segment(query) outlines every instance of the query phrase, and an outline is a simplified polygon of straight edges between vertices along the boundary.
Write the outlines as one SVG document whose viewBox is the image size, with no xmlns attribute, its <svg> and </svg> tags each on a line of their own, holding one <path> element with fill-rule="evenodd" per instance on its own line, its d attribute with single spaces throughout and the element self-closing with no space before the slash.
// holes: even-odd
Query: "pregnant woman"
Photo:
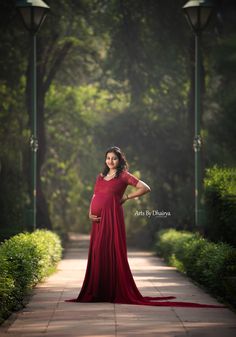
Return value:
<svg viewBox="0 0 236 337">
<path fill-rule="evenodd" d="M 170 302 L 165 300 L 173 299 L 175 297 L 143 297 L 136 286 L 128 263 L 124 217 L 122 204 L 133 198 L 139 197 L 151 191 L 150 187 L 145 183 L 129 173 L 125 157 L 118 147 L 112 147 L 106 151 L 105 158 L 105 166 L 103 172 L 97 177 L 93 195 L 90 206 L 89 213 L 89 217 L 92 222 L 92 226 L 87 267 L 85 276 L 81 291 L 76 299 L 66 300 L 69 302 L 104 302 L 158 306 L 173 306 L 196 307 L 216 307 L 218 306 L 184 302 Z M 136 186 L 136 190 L 130 194 L 124 194 L 128 185 Z"/>
</svg>

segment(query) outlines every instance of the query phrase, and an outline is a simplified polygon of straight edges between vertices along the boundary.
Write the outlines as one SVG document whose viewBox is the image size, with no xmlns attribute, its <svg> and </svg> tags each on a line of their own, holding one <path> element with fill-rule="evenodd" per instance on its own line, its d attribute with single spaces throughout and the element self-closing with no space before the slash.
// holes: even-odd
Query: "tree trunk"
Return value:
<svg viewBox="0 0 236 337">
<path fill-rule="evenodd" d="M 37 103 L 37 117 L 38 135 L 39 149 L 38 147 L 37 170 L 37 227 L 42 228 L 52 229 L 52 225 L 49 214 L 48 205 L 45 197 L 43 192 L 41 180 L 41 171 L 43 164 L 45 160 L 46 148 L 46 136 L 45 131 L 44 114 L 44 110 L 45 96 L 46 92 L 44 92 L 43 85 L 42 76 L 38 70 L 37 91 L 37 96 L 38 100 Z"/>
<path fill-rule="evenodd" d="M 193 142 L 195 134 L 195 39 L 194 34 L 191 38 L 189 51 L 190 65 L 190 82 L 189 101 L 189 105 L 187 121 L 188 125 L 189 144 L 188 159 L 190 171 L 189 170 L 190 179 L 193 183 L 192 193 L 191 195 L 192 199 L 191 204 L 194 205 L 195 201 L 195 192 L 194 180 L 195 182 L 194 174 L 195 168 L 194 161 L 195 163 L 193 147 Z M 205 72 L 202 53 L 200 52 L 201 56 L 200 61 L 200 99 L 201 97 L 200 106 L 200 132 L 203 128 L 203 99 L 205 91 Z M 205 159 L 204 146 L 204 142 L 202 142 L 202 146 L 200 151 L 201 173 L 201 182 L 202 180 L 201 187 L 203 184 L 203 175 L 205 167 Z"/>
<path fill-rule="evenodd" d="M 51 83 L 69 51 L 73 45 L 71 41 L 67 42 L 61 46 L 54 50 L 50 50 L 51 54 L 50 63 L 47 53 L 45 53 L 45 46 L 37 36 L 37 134 L 39 147 L 37 154 L 37 227 L 42 228 L 52 229 L 52 225 L 49 214 L 48 206 L 43 192 L 41 180 L 41 170 L 45 160 L 46 148 L 46 140 L 45 123 L 44 112 L 45 96 L 49 88 Z M 29 125 L 31 125 L 30 96 L 31 97 L 30 69 L 31 53 L 29 59 L 26 77 L 27 77 L 26 90 L 26 100 L 28 109 L 29 121 Z M 24 166 L 28 182 L 29 190 L 31 189 L 30 173 L 30 147 L 29 147 L 24 157 Z M 50 43 L 55 46 L 55 40 Z"/>
<path fill-rule="evenodd" d="M 52 225 L 50 220 L 47 203 L 42 189 L 41 181 L 40 176 L 41 168 L 43 164 L 45 156 L 46 146 L 45 136 L 44 115 L 44 103 L 45 93 L 43 90 L 42 81 L 42 77 L 39 72 L 39 68 L 37 65 L 37 135 L 38 139 L 39 147 L 37 154 L 37 209 L 36 228 L 43 228 L 52 229 Z M 28 65 L 26 75 L 27 80 L 26 87 L 26 103 L 28 112 L 29 120 L 28 124 L 30 129 L 32 116 L 31 115 L 30 100 L 31 102 L 31 89 L 32 87 L 30 77 L 30 71 L 31 53 L 29 53 Z M 24 154 L 24 174 L 28 182 L 29 195 L 31 195 L 31 188 L 32 190 L 31 181 L 30 169 L 31 153 L 31 149 L 28 140 L 28 146 Z"/>
</svg>

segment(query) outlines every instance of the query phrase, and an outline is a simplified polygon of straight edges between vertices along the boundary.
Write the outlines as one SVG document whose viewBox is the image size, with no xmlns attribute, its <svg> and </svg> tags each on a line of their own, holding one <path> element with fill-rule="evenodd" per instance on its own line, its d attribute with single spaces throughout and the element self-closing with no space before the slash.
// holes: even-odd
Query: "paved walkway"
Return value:
<svg viewBox="0 0 236 337">
<path fill-rule="evenodd" d="M 134 336 L 187 337 L 231 337 L 236 336 L 236 315 L 227 308 L 199 308 L 154 307 L 105 303 L 72 303 L 64 302 L 65 299 L 73 298 L 78 295 L 85 271 L 89 237 L 80 235 L 72 237 L 64 258 L 58 266 L 58 272 L 51 276 L 43 283 L 38 285 L 33 291 L 32 297 L 25 308 L 12 316 L 0 327 L 0 337 L 77 337 L 86 336 L 123 337 Z M 153 256 L 149 253 L 135 250 L 130 250 L 129 255 L 129 262 L 137 284 L 142 294 L 147 296 L 172 295 L 176 296 L 178 301 L 192 301 L 201 303 L 216 304 L 216 300 L 211 297 L 193 284 L 173 268 L 165 265 L 162 260 Z"/>
</svg>

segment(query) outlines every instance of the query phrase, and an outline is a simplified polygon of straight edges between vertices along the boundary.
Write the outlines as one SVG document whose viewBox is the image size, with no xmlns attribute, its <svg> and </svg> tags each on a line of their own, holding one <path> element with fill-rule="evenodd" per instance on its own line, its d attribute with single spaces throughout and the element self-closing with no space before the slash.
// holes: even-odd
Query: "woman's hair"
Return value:
<svg viewBox="0 0 236 337">
<path fill-rule="evenodd" d="M 109 171 L 109 168 L 106 163 L 106 158 L 108 153 L 113 153 L 118 157 L 119 163 L 117 167 L 117 171 L 115 177 L 118 177 L 122 171 L 124 171 L 128 170 L 128 164 L 126 160 L 125 156 L 122 152 L 120 148 L 115 146 L 111 146 L 113 147 L 108 148 L 105 154 L 105 166 L 102 173 L 103 177 L 106 176 Z"/>
</svg>

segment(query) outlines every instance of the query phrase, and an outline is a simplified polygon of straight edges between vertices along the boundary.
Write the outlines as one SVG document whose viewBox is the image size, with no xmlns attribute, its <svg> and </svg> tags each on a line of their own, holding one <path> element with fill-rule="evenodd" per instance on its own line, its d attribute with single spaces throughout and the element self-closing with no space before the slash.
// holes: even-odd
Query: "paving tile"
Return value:
<svg viewBox="0 0 236 337">
<path fill-rule="evenodd" d="M 87 335 L 95 336 L 93 335 L 115 335 L 115 327 L 114 322 L 107 323 L 101 320 L 92 320 L 84 321 L 85 322 L 79 321 L 58 321 L 50 322 L 50 324 L 47 331 L 47 334 L 50 335 L 54 334 L 55 336 L 59 334 L 65 334 L 72 335 L 76 332 L 78 336 L 82 335 L 86 336 Z"/>
<path fill-rule="evenodd" d="M 145 337 L 148 335 L 157 336 L 179 336 L 179 335 L 183 336 L 187 336 L 187 334 L 184 328 L 181 324 L 156 324 L 154 321 L 151 325 L 148 321 L 147 324 L 144 324 L 143 328 L 140 329 L 140 325 L 134 323 L 132 324 L 126 324 L 118 325 L 117 330 L 117 334 L 118 336 L 122 335 L 127 336 L 144 336 L 144 332 L 145 333 Z"/>
<path fill-rule="evenodd" d="M 235 326 L 222 324 L 220 323 L 203 323 L 199 322 L 201 323 L 194 323 L 196 324 L 191 323 L 185 324 L 185 327 L 189 336 L 192 337 L 200 337 L 198 336 L 205 337 L 229 337 L 236 336 L 236 324 Z"/>
<path fill-rule="evenodd" d="M 228 309 L 220 308 L 174 308 L 174 310 L 179 318 L 182 322 L 216 322 L 229 323 L 236 324 L 236 315 Z"/>
</svg>

